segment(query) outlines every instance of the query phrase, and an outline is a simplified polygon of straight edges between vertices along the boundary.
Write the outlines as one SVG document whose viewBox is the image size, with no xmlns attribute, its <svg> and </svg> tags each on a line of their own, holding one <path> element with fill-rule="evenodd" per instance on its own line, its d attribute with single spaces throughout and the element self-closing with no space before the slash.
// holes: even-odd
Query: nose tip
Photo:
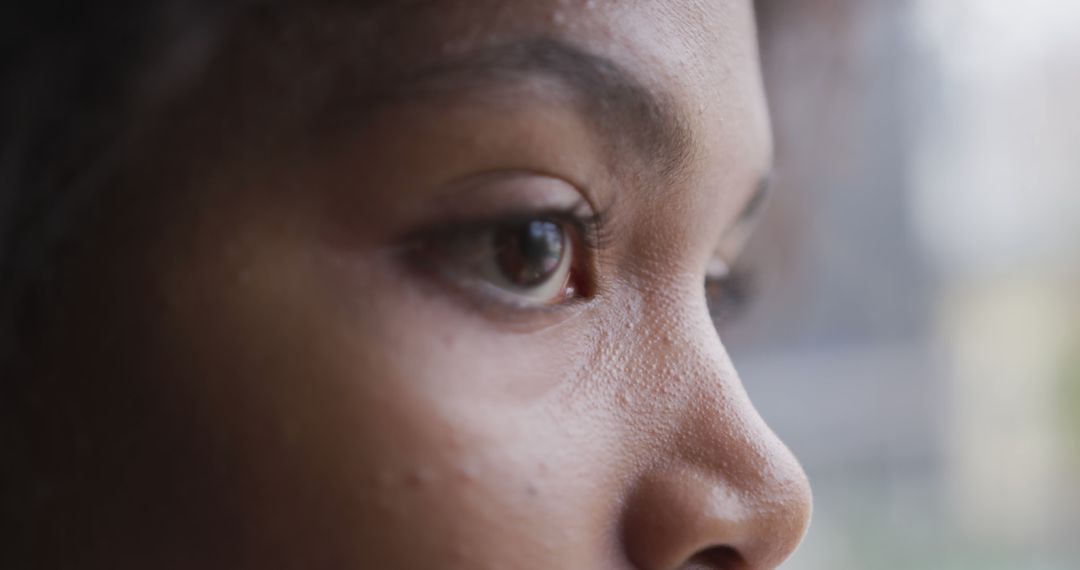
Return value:
<svg viewBox="0 0 1080 570">
<path fill-rule="evenodd" d="M 694 469 L 678 469 L 652 475 L 644 479 L 633 492 L 625 513 L 623 536 L 627 555 L 635 567 L 645 570 L 682 570 L 697 569 L 754 570 L 775 568 L 792 553 L 800 541 L 809 523 L 811 498 L 803 473 L 774 476 L 762 485 L 741 488 Z"/>
<path fill-rule="evenodd" d="M 681 364 L 660 368 L 668 373 L 654 379 L 668 388 L 642 404 L 636 416 L 660 442 L 650 459 L 650 465 L 633 481 L 620 520 L 624 552 L 629 561 L 640 570 L 681 570 L 698 569 L 769 570 L 777 567 L 796 550 L 810 523 L 812 499 L 808 478 L 794 456 L 769 428 L 751 404 L 731 361 L 710 323 L 690 318 L 684 331 L 687 339 L 712 338 L 715 342 L 675 342 L 661 350 L 645 351 L 640 356 Z"/>
<path fill-rule="evenodd" d="M 662 466 L 647 472 L 637 481 L 626 504 L 622 526 L 626 554 L 636 567 L 646 570 L 672 570 L 698 568 L 753 570 L 776 568 L 795 551 L 808 527 L 812 509 L 812 496 L 806 475 L 792 454 L 768 428 L 738 387 L 728 383 L 721 392 L 703 390 L 679 409 L 681 420 L 671 427 L 683 437 L 677 437 Z"/>
</svg>

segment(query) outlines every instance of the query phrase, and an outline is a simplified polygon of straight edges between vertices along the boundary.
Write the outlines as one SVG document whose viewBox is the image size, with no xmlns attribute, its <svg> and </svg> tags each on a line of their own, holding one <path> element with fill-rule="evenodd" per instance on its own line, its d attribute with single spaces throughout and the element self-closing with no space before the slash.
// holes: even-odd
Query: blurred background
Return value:
<svg viewBox="0 0 1080 570">
<path fill-rule="evenodd" d="M 815 518 L 809 536 L 786 570 L 998 569 L 1049 570 L 1080 569 L 1080 2 L 1062 0 L 758 0 L 763 56 L 777 136 L 776 193 L 745 260 L 758 285 L 754 303 L 723 333 L 751 395 L 763 415 L 802 460 L 816 490 Z"/>
</svg>

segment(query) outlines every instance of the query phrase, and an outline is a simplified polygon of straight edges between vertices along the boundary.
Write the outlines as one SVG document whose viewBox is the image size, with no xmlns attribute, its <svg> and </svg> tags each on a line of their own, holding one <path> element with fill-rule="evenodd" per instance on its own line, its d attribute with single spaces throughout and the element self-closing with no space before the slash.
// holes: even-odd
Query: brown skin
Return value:
<svg viewBox="0 0 1080 570">
<path fill-rule="evenodd" d="M 94 230 L 92 252 L 111 247 L 110 260 L 88 256 L 72 273 L 92 273 L 97 286 L 74 288 L 65 357 L 50 377 L 81 379 L 49 412 L 79 427 L 79 451 L 41 460 L 39 482 L 64 490 L 51 508 L 64 515 L 38 538 L 60 541 L 47 557 L 75 559 L 82 568 L 454 568 L 577 569 L 774 568 L 794 550 L 811 514 L 809 486 L 797 462 L 756 415 L 708 315 L 702 284 L 713 252 L 728 250 L 738 219 L 769 167 L 771 148 L 756 51 L 752 8 L 749 1 L 560 2 L 548 1 L 438 3 L 396 11 L 387 30 L 403 30 L 394 66 L 419 70 L 532 38 L 550 38 L 609 60 L 656 96 L 665 115 L 676 118 L 685 150 L 674 160 L 633 140 L 628 117 L 595 120 L 604 114 L 552 72 L 482 73 L 392 87 L 396 94 L 317 143 L 251 110 L 275 83 L 271 67 L 235 75 L 237 64 L 221 59 L 207 75 L 206 86 L 172 114 L 188 133 L 165 142 L 148 134 L 128 186 L 180 185 L 165 203 Z M 454 248 L 429 247 L 441 228 L 581 202 L 611 218 L 599 252 L 575 243 L 575 294 L 528 304 L 463 279 Z M 200 128 L 260 123 L 244 141 L 274 139 L 221 158 Z M 327 58 L 326 43 L 288 56 L 310 68 L 314 52 Z M 183 169 L 163 163 L 185 154 L 199 156 Z M 142 244 L 129 239 L 135 230 L 155 237 Z M 329 36 L 349 28 L 340 23 L 317 32 Z M 646 142 L 663 135 L 638 128 Z"/>
</svg>

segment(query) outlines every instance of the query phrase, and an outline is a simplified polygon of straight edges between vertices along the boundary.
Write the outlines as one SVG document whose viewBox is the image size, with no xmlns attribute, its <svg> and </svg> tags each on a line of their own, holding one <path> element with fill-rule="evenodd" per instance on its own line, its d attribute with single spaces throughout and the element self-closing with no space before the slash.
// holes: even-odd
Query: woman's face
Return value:
<svg viewBox="0 0 1080 570">
<path fill-rule="evenodd" d="M 768 120 L 760 81 L 751 1 L 542 1 L 416 3 L 380 10 L 377 49 L 350 39 L 347 15 L 300 19 L 250 53 L 274 53 L 274 40 L 306 48 L 278 53 L 257 72 L 221 66 L 249 91 L 239 115 L 289 105 L 311 135 L 281 136 L 191 175 L 184 183 L 204 188 L 177 203 L 161 239 L 138 318 L 113 319 L 110 347 L 125 337 L 126 368 L 141 414 L 95 420 L 103 438 L 122 432 L 128 447 L 103 485 L 125 485 L 94 525 L 108 551 L 143 567 L 576 569 L 773 568 L 793 551 L 808 524 L 811 496 L 799 465 L 756 415 L 710 318 L 703 283 L 731 261 L 771 160 Z M 380 55 L 375 89 L 353 93 L 346 46 Z M 247 121 L 229 115 L 188 127 L 209 132 Z M 277 90 L 321 96 L 279 98 Z M 259 125 L 271 134 L 301 131 Z"/>
</svg>

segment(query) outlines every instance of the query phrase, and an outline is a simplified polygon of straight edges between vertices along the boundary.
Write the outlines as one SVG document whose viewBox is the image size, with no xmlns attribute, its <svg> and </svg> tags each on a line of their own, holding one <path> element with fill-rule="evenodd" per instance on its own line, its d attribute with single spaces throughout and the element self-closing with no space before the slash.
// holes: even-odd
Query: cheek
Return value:
<svg viewBox="0 0 1080 570">
<path fill-rule="evenodd" d="M 605 435 L 602 398 L 577 390 L 585 350 L 574 349 L 557 330 L 537 335 L 511 335 L 437 297 L 417 290 L 376 260 L 360 264 L 304 253 L 288 244 L 258 239 L 260 249 L 229 260 L 216 260 L 182 276 L 169 322 L 182 367 L 176 380 L 199 419 L 198 433 L 213 434 L 218 462 L 229 466 L 227 492 L 244 522 L 262 534 L 279 537 L 276 556 L 289 558 L 317 548 L 336 561 L 357 557 L 389 567 L 424 566 L 434 559 L 467 561 L 471 551 L 488 560 L 514 560 L 534 548 L 537 560 L 552 555 L 544 550 L 571 543 L 563 533 L 592 524 L 582 513 L 613 521 L 610 487 L 617 481 L 614 435 Z M 582 470 L 581 465 L 611 465 L 610 472 Z"/>
</svg>

